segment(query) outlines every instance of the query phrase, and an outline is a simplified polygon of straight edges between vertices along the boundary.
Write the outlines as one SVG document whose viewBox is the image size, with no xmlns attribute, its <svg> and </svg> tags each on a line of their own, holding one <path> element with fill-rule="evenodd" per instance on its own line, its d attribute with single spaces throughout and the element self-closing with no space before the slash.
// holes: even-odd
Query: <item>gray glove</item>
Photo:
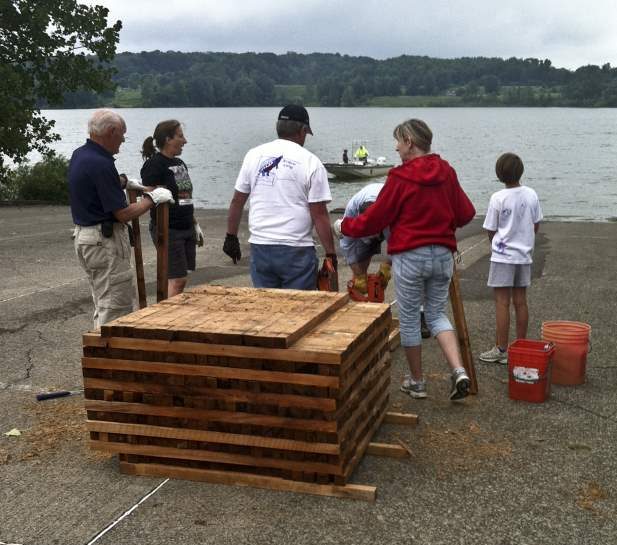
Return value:
<svg viewBox="0 0 617 545">
<path fill-rule="evenodd" d="M 169 189 L 158 187 L 151 191 L 143 194 L 150 197 L 156 206 L 162 203 L 167 203 L 174 204 L 174 202 L 171 191 Z"/>
<path fill-rule="evenodd" d="M 128 177 L 125 189 L 130 190 L 142 191 L 142 192 L 146 190 L 145 186 L 144 186 L 138 181 L 134 179 Z"/>
</svg>

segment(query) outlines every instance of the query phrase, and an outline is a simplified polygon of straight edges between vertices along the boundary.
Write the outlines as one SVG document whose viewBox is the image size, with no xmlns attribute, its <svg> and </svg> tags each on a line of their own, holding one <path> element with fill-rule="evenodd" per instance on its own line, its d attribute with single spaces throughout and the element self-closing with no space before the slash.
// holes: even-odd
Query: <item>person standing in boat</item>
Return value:
<svg viewBox="0 0 617 545">
<path fill-rule="evenodd" d="M 361 144 L 354 154 L 354 156 L 356 159 L 364 164 L 367 164 L 368 160 L 369 153 L 366 147 L 362 144 Z"/>
<path fill-rule="evenodd" d="M 249 150 L 246 155 L 236 181 L 235 190 L 229 207 L 227 229 L 223 250 L 236 263 L 242 256 L 237 234 L 244 205 L 250 197 L 249 223 L 251 255 L 250 262 L 251 279 L 255 287 L 312 290 L 317 289 L 317 273 L 318 263 L 312 232 L 314 226 L 327 256 L 336 270 L 337 260 L 327 207 L 331 197 L 326 170 L 318 158 L 303 147 L 308 134 L 312 135 L 308 113 L 304 107 L 297 105 L 287 105 L 279 112 L 276 128 L 278 138 Z"/>
<path fill-rule="evenodd" d="M 141 178 L 144 186 L 162 186 L 171 190 L 175 203 L 169 208 L 168 286 L 168 297 L 182 293 L 187 283 L 188 271 L 194 271 L 196 266 L 196 246 L 203 246 L 204 242 L 203 232 L 195 218 L 192 196 L 193 188 L 186 164 L 179 157 L 186 142 L 180 122 L 176 120 L 166 120 L 157 124 L 153 136 L 146 137 L 142 147 L 142 156 L 145 161 L 141 169 Z M 151 212 L 150 232 L 154 242 L 156 234 L 156 214 Z"/>
<path fill-rule="evenodd" d="M 396 292 L 400 315 L 401 344 L 404 348 L 410 372 L 401 385 L 401 390 L 414 398 L 427 398 L 426 384 L 422 373 L 421 344 L 421 305 L 424 298 L 426 320 L 432 334 L 436 339 L 451 369 L 450 400 L 462 399 L 469 394 L 470 380 L 463 366 L 456 335 L 446 313 L 449 287 L 454 265 L 453 254 L 456 250 L 455 229 L 469 223 L 475 215 L 475 209 L 459 184 L 455 170 L 438 155 L 431 152 L 432 132 L 425 122 L 417 119 L 410 119 L 397 126 L 393 133 L 402 164 L 390 170 L 385 186 L 380 192 L 375 203 L 362 214 L 354 218 L 349 217 L 335 222 L 334 229 L 337 234 L 354 237 L 375 236 L 389 226 L 388 252 L 392 257 Z"/>
<path fill-rule="evenodd" d="M 342 161 L 344 164 L 348 164 L 349 162 L 348 154 L 348 150 L 346 149 L 344 149 L 343 152 Z"/>
</svg>

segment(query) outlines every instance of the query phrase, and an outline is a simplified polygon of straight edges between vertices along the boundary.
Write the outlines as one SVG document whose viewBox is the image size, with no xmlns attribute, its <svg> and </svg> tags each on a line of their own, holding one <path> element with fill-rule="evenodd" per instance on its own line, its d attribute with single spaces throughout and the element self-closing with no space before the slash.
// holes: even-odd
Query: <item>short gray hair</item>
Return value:
<svg viewBox="0 0 617 545">
<path fill-rule="evenodd" d="M 302 128 L 306 126 L 303 122 L 292 120 L 278 120 L 277 122 L 276 129 L 278 137 L 283 138 L 293 137 L 301 132 Z"/>
<path fill-rule="evenodd" d="M 394 138 L 399 141 L 404 141 L 415 144 L 419 148 L 425 152 L 429 152 L 431 147 L 433 135 L 432 132 L 428 126 L 424 121 L 417 119 L 410 119 L 396 126 L 393 132 Z"/>
<path fill-rule="evenodd" d="M 125 129 L 126 125 L 124 120 L 120 115 L 113 111 L 108 109 L 99 109 L 94 112 L 88 122 L 88 131 L 90 135 L 101 136 L 109 129 L 113 127 L 120 127 Z"/>
</svg>

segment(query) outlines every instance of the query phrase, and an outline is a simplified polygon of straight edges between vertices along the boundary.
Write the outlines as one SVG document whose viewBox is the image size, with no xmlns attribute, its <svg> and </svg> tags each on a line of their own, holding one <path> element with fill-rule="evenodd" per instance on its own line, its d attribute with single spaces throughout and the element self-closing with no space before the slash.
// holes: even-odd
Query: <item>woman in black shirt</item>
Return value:
<svg viewBox="0 0 617 545">
<path fill-rule="evenodd" d="M 169 214 L 168 282 L 168 296 L 171 297 L 182 292 L 186 286 L 188 271 L 195 271 L 196 245 L 203 246 L 203 235 L 199 226 L 195 219 L 192 197 L 193 188 L 186 165 L 179 157 L 186 142 L 180 122 L 176 120 L 165 120 L 157 125 L 153 135 L 145 139 L 142 148 L 142 156 L 145 161 L 141 170 L 142 183 L 146 186 L 162 186 L 168 188 L 172 193 L 175 203 L 170 205 Z M 156 229 L 156 215 L 151 212 L 150 231 L 154 242 Z"/>
</svg>

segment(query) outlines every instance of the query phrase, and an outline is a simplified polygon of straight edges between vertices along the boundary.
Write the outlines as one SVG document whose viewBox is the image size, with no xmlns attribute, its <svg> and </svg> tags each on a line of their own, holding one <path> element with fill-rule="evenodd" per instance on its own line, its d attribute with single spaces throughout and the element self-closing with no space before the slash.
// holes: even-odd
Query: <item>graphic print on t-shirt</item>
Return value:
<svg viewBox="0 0 617 545">
<path fill-rule="evenodd" d="M 192 183 L 186 167 L 184 164 L 169 166 L 169 170 L 173 173 L 178 189 L 179 196 L 183 194 L 187 196 L 179 198 L 178 204 L 182 206 L 192 204 Z"/>
<path fill-rule="evenodd" d="M 272 186 L 276 178 L 279 164 L 283 158 L 283 155 L 276 157 L 267 157 L 260 160 L 259 165 L 256 183 L 266 184 Z"/>
</svg>

